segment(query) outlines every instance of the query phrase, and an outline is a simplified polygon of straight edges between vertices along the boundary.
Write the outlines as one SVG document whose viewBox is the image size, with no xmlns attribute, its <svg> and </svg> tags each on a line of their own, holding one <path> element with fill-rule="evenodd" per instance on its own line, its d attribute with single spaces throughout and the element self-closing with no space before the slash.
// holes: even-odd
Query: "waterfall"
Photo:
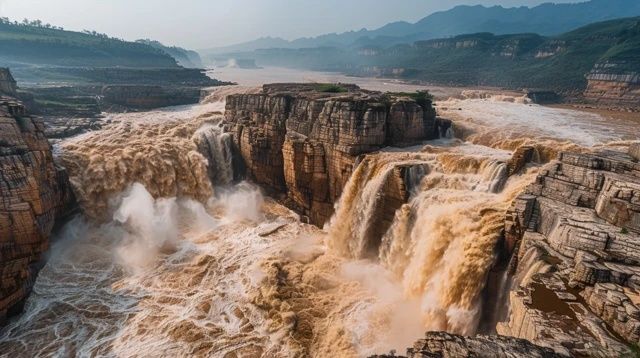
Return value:
<svg viewBox="0 0 640 358">
<path fill-rule="evenodd" d="M 467 335 L 476 334 L 482 314 L 482 294 L 486 280 L 495 258 L 495 247 L 501 235 L 505 213 L 514 197 L 528 183 L 529 177 L 509 179 L 506 160 L 499 151 L 481 150 L 469 145 L 462 144 L 449 147 L 429 147 L 412 159 L 424 161 L 425 165 L 413 165 L 404 171 L 404 180 L 407 190 L 411 192 L 409 202 L 398 207 L 390 225 L 380 239 L 362 235 L 370 232 L 367 227 L 382 220 L 379 211 L 370 210 L 378 205 L 374 203 L 387 194 L 392 164 L 401 165 L 402 160 L 385 153 L 387 158 L 367 157 L 351 177 L 337 206 L 336 217 L 341 219 L 329 228 L 330 244 L 343 249 L 338 251 L 351 258 L 372 258 L 362 254 L 362 248 L 377 249 L 377 254 L 373 258 L 395 276 L 402 287 L 406 298 L 419 300 L 421 304 L 421 320 L 426 330 L 442 330 Z M 380 243 L 377 245 L 365 245 L 362 241 Z"/>
<path fill-rule="evenodd" d="M 231 184 L 234 179 L 233 161 L 232 148 L 233 144 L 231 134 L 224 132 L 224 128 L 220 125 L 206 124 L 197 131 L 194 139 L 197 144 L 199 152 L 208 160 L 208 174 L 211 181 L 215 186 L 222 186 Z"/>
<path fill-rule="evenodd" d="M 504 186 L 508 178 L 508 169 L 506 163 L 498 161 L 490 161 L 486 167 L 483 173 L 483 181 L 486 185 L 486 191 L 493 193 L 499 193 Z"/>
<path fill-rule="evenodd" d="M 359 164 L 350 179 L 337 206 L 336 213 L 329 226 L 330 238 L 329 247 L 345 256 L 358 259 L 373 255 L 377 249 L 376 244 L 380 240 L 376 237 L 375 222 L 380 219 L 379 211 L 382 207 L 384 199 L 382 194 L 383 188 L 394 166 L 385 165 L 374 157 L 365 157 Z"/>
<path fill-rule="evenodd" d="M 428 165 L 414 165 L 407 168 L 405 172 L 405 176 L 404 181 L 407 188 L 409 192 L 412 196 L 418 193 L 420 189 L 420 184 L 425 176 L 428 172 Z"/>
</svg>

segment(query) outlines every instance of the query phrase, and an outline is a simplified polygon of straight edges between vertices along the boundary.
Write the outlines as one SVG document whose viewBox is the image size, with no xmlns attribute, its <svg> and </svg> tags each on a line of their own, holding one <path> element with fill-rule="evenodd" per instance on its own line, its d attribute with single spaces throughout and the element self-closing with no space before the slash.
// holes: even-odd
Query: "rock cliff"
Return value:
<svg viewBox="0 0 640 358">
<path fill-rule="evenodd" d="M 16 82 L 13 77 L 8 68 L 0 68 L 0 93 L 9 96 L 16 96 L 17 87 Z"/>
<path fill-rule="evenodd" d="M 10 315 L 20 310 L 23 302 L 29 293 L 36 277 L 42 254 L 48 248 L 49 240 L 56 219 L 72 209 L 74 200 L 65 170 L 57 167 L 54 163 L 51 147 L 44 134 L 44 124 L 38 119 L 30 117 L 22 104 L 10 98 L 0 96 L 0 324 Z"/>
<path fill-rule="evenodd" d="M 286 193 L 285 204 L 308 217 L 313 224 L 322 225 L 331 217 L 335 201 L 339 198 L 359 156 L 389 146 L 406 146 L 419 143 L 423 140 L 437 138 L 444 123 L 436 119 L 435 111 L 430 102 L 418 103 L 411 98 L 361 90 L 355 85 L 330 86 L 313 84 L 276 84 L 264 86 L 262 92 L 257 94 L 238 94 L 227 97 L 225 120 L 225 128 L 232 133 L 236 149 L 243 161 L 248 177 L 269 190 L 279 193 Z"/>
<path fill-rule="evenodd" d="M 455 358 L 462 357 L 511 358 L 527 357 L 544 358 L 549 358 L 562 357 L 551 349 L 537 346 L 525 340 L 508 337 L 498 336 L 477 336 L 472 338 L 459 336 L 441 332 L 429 332 L 424 339 L 418 340 L 413 347 L 407 349 L 407 358 Z M 382 358 L 401 357 L 394 354 L 392 355 L 384 355 L 374 356 L 371 358 Z"/>
<path fill-rule="evenodd" d="M 606 61 L 601 63 L 596 64 L 592 70 L 587 76 L 588 84 L 584 94 L 587 99 L 594 102 L 599 105 L 636 109 L 640 108 L 640 73 L 628 69 L 629 64 L 619 61 Z"/>
<path fill-rule="evenodd" d="M 506 248 L 515 250 L 511 259 L 511 290 L 508 295 L 510 310 L 504 321 L 497 325 L 497 333 L 526 339 L 568 355 L 620 356 L 629 353 L 627 343 L 638 344 L 640 340 L 640 166 L 638 162 L 638 145 L 633 145 L 628 155 L 620 152 L 605 151 L 589 154 L 562 153 L 557 160 L 544 169 L 533 184 L 515 200 L 507 216 L 505 227 Z"/>
<path fill-rule="evenodd" d="M 104 109 L 108 109 L 113 106 L 119 106 L 125 109 L 146 110 L 163 107 L 192 104 L 198 103 L 200 99 L 200 89 L 195 87 L 181 88 L 177 87 L 173 88 L 149 85 L 110 85 L 103 88 L 101 94 L 104 102 L 103 105 Z"/>
</svg>

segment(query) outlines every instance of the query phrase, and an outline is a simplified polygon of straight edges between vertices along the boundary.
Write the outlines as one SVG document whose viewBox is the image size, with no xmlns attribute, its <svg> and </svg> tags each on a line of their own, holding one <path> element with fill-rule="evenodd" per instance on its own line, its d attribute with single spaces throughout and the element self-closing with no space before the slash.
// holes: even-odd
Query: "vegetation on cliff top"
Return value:
<svg viewBox="0 0 640 358">
<path fill-rule="evenodd" d="M 180 47 L 174 46 L 166 46 L 161 43 L 160 42 L 148 39 L 144 39 L 142 40 L 137 40 L 136 42 L 148 45 L 161 50 L 168 54 L 177 60 L 178 64 L 184 67 L 191 68 L 204 68 L 202 61 L 199 54 L 195 51 L 185 49 Z"/>
<path fill-rule="evenodd" d="M 320 92 L 329 93 L 343 93 L 348 92 L 348 90 L 340 85 L 336 84 L 326 83 L 328 84 L 317 84 L 315 87 L 316 91 Z"/>
<path fill-rule="evenodd" d="M 0 21 L 0 65 L 12 67 L 27 64 L 58 66 L 107 67 L 141 67 L 174 68 L 179 67 L 175 59 L 165 52 L 143 43 L 129 42 L 92 31 L 79 32 L 67 31 L 61 28 L 35 21 L 12 22 L 3 17 Z"/>
</svg>

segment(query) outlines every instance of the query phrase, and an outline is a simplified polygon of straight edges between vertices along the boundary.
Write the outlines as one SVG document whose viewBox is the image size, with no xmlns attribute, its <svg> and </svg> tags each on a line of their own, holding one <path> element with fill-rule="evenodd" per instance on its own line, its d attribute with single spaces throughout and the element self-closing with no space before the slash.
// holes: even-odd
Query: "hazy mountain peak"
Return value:
<svg viewBox="0 0 640 358">
<path fill-rule="evenodd" d="M 474 5 L 459 5 L 449 10 L 436 12 L 425 17 L 415 23 L 403 21 L 392 22 L 374 30 L 363 29 L 341 33 L 331 33 L 313 37 L 307 37 L 289 41 L 281 39 L 274 41 L 267 41 L 260 39 L 232 46 L 205 51 L 209 53 L 242 52 L 268 48 L 296 48 L 334 46 L 357 46 L 362 44 L 364 39 L 381 39 L 377 45 L 385 46 L 435 38 L 448 37 L 467 33 L 490 32 L 496 34 L 525 33 L 537 33 L 543 35 L 556 35 L 595 22 L 624 17 L 640 15 L 640 0 L 592 0 L 582 2 L 558 4 L 550 2 L 533 7 L 513 7 Z M 364 41 L 370 45 L 372 41 Z"/>
</svg>

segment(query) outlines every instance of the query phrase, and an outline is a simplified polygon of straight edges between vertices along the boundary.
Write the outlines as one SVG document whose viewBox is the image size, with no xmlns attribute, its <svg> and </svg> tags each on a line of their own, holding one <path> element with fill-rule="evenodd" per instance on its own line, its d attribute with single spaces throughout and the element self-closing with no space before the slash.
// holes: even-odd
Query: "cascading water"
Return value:
<svg viewBox="0 0 640 358">
<path fill-rule="evenodd" d="M 225 133 L 220 124 L 209 124 L 202 127 L 196 131 L 194 138 L 197 144 L 199 152 L 208 159 L 208 175 L 212 183 L 219 186 L 227 185 L 231 184 L 234 179 L 234 170 L 232 152 L 232 139 L 231 134 Z"/>
<path fill-rule="evenodd" d="M 503 226 L 504 214 L 513 198 L 532 178 L 532 172 L 508 179 L 505 153 L 499 150 L 482 149 L 478 151 L 474 146 L 453 142 L 453 147 L 446 144 L 428 147 L 421 153 L 414 153 L 414 160 L 422 160 L 423 165 L 412 167 L 419 172 L 420 184 L 413 183 L 410 202 L 397 210 L 391 226 L 381 239 L 362 236 L 373 217 L 380 221 L 380 214 L 364 210 L 371 209 L 388 188 L 384 184 L 392 167 L 402 164 L 402 155 L 387 153 L 365 159 L 354 173 L 346 187 L 336 212 L 336 218 L 329 229 L 329 246 L 350 257 L 363 258 L 353 248 L 362 247 L 362 240 L 379 243 L 375 248 L 381 264 L 396 276 L 403 288 L 406 299 L 416 299 L 420 301 L 423 329 L 442 330 L 471 335 L 476 332 L 481 310 L 480 297 L 488 271 L 494 262 L 493 251 Z"/>
<path fill-rule="evenodd" d="M 338 204 L 335 217 L 341 219 L 331 222 L 329 232 L 332 238 L 329 247 L 349 257 L 357 259 L 367 257 L 375 247 L 374 239 L 375 232 L 372 232 L 373 222 L 378 216 L 375 211 L 380 209 L 382 196 L 380 195 L 382 188 L 391 174 L 393 167 L 382 165 L 371 158 L 365 158 L 357 167 L 345 189 L 345 195 L 341 198 L 341 202 L 351 202 L 351 205 Z"/>
<path fill-rule="evenodd" d="M 102 129 L 60 144 L 60 158 L 69 171 L 85 215 L 68 223 L 53 246 L 50 260 L 39 276 L 24 313 L 0 331 L 0 356 L 91 356 L 362 357 L 395 349 L 403 350 L 430 328 L 473 335 L 476 331 L 482 305 L 481 293 L 507 209 L 513 197 L 534 178 L 536 168 L 526 168 L 523 174 L 508 177 L 507 163 L 513 150 L 522 145 L 532 145 L 539 151 L 538 161 L 546 161 L 561 149 L 577 149 L 566 137 L 535 139 L 508 132 L 499 121 L 489 125 L 474 118 L 460 119 L 461 125 L 444 133 L 442 138 L 414 151 L 386 150 L 364 157 L 345 187 L 334 218 L 326 232 L 300 222 L 298 216 L 262 195 L 259 189 L 245 182 L 236 184 L 230 138 L 218 124 L 224 104 L 219 101 L 226 93 L 257 91 L 253 89 L 223 88 L 211 94 L 203 105 L 193 109 L 120 115 Z M 493 102 L 491 107 L 528 112 L 532 107 L 514 103 Z M 533 264 L 514 280 L 523 280 L 547 267 Z M 525 252 L 524 261 L 536 262 L 534 253 Z M 452 137 L 459 132 L 466 143 Z M 588 143 L 596 137 L 578 137 Z"/>
</svg>

